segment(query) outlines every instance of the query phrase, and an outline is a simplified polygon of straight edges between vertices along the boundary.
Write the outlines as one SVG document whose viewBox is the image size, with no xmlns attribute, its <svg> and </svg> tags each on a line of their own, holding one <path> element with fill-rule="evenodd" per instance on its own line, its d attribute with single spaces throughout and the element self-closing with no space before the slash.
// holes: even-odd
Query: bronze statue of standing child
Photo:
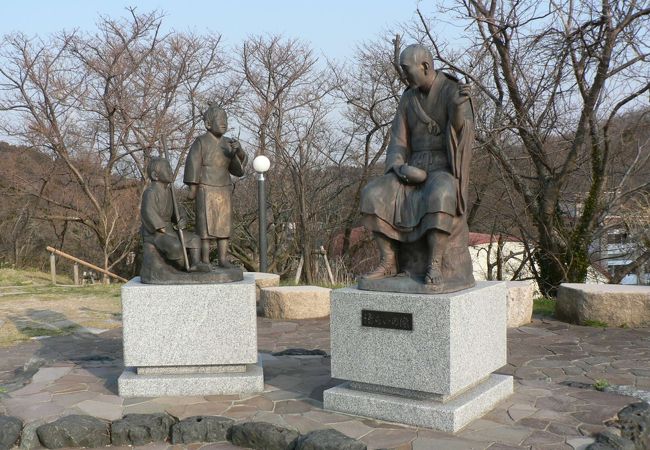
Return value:
<svg viewBox="0 0 650 450">
<path fill-rule="evenodd" d="M 190 186 L 190 199 L 194 199 L 196 216 L 195 233 L 183 232 L 187 220 L 174 208 L 173 187 L 173 175 L 168 160 L 161 158 L 152 158 L 148 165 L 147 172 L 150 184 L 143 194 L 141 209 L 143 246 L 143 261 L 140 275 L 142 283 L 159 284 L 178 284 L 211 283 L 238 281 L 243 279 L 243 271 L 228 261 L 228 247 L 232 226 L 232 206 L 231 197 L 233 186 L 231 175 L 242 177 L 248 158 L 238 141 L 224 136 L 227 129 L 227 116 L 223 109 L 213 105 L 204 113 L 204 121 L 208 132 L 198 137 L 191 146 L 185 165 L 184 182 Z M 214 268 L 210 263 L 210 244 L 214 239 L 217 244 L 218 264 Z M 188 268 L 183 264 L 185 257 L 188 261 Z"/>
</svg>

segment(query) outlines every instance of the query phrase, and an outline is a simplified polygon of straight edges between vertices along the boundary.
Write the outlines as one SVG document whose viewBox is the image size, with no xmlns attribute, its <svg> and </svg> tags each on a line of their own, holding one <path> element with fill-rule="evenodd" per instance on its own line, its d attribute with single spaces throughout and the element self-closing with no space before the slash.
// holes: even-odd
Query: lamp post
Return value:
<svg viewBox="0 0 650 450">
<path fill-rule="evenodd" d="M 265 180 L 264 173 L 268 171 L 270 167 L 270 161 L 265 155 L 258 155 L 253 161 L 253 168 L 257 174 L 258 186 L 259 225 L 259 272 L 265 272 L 268 270 L 267 247 L 267 241 L 266 226 L 267 222 L 266 215 L 266 207 Z"/>
</svg>

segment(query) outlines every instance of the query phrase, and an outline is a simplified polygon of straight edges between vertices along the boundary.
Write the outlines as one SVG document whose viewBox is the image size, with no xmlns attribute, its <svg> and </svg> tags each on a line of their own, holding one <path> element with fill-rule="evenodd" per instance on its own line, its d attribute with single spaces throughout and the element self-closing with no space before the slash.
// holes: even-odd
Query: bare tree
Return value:
<svg viewBox="0 0 650 450">
<path fill-rule="evenodd" d="M 49 220 L 78 223 L 91 230 L 99 247 L 104 268 L 111 269 L 131 252 L 138 241 L 139 220 L 133 213 L 137 210 L 144 183 L 144 169 L 152 151 L 159 147 L 158 141 L 162 135 L 171 136 L 177 162 L 182 161 L 200 122 L 200 110 L 209 100 L 227 66 L 222 55 L 219 36 L 197 36 L 175 33 L 160 35 L 162 16 L 157 12 L 139 14 L 131 8 L 129 18 L 121 20 L 100 18 L 96 34 L 60 33 L 46 39 L 31 39 L 21 34 L 5 35 L 0 50 L 0 96 L 0 130 L 23 144 L 40 149 L 51 156 L 54 162 L 74 184 L 69 187 L 74 195 L 47 194 L 46 181 L 24 184 L 21 189 L 46 203 L 45 215 Z M 234 93 L 222 85 L 220 103 L 228 103 Z"/>
<path fill-rule="evenodd" d="M 596 234 L 598 238 L 592 257 L 595 263 L 600 265 L 601 271 L 608 279 L 610 283 L 619 283 L 629 274 L 635 274 L 639 284 L 649 284 L 650 280 L 645 278 L 650 271 L 650 214 L 650 193 L 644 192 L 637 195 L 622 207 L 617 209 L 617 214 L 608 216 Z"/>
<path fill-rule="evenodd" d="M 247 39 L 241 47 L 236 71 L 244 80 L 241 96 L 239 122 L 246 131 L 255 153 L 267 155 L 274 165 L 270 186 L 270 203 L 275 239 L 284 238 L 284 242 L 274 242 L 271 251 L 271 268 L 288 267 L 287 261 L 297 250 L 304 260 L 304 278 L 309 283 L 313 282 L 314 251 L 317 247 L 318 236 L 322 236 L 327 214 L 335 214 L 326 207 L 331 194 L 328 188 L 332 173 L 328 168 L 332 155 L 336 154 L 337 147 L 328 118 L 332 108 L 334 84 L 328 69 L 320 67 L 318 59 L 307 45 L 297 40 L 273 36 L 258 36 Z"/>
<path fill-rule="evenodd" d="M 351 68 L 335 70 L 339 77 L 337 94 L 344 100 L 347 107 L 343 114 L 345 125 L 342 131 L 347 138 L 344 155 L 343 163 L 356 169 L 353 177 L 352 192 L 340 205 L 343 218 L 343 231 L 344 235 L 342 253 L 349 254 L 352 249 L 350 240 L 352 231 L 359 219 L 358 207 L 362 188 L 366 185 L 371 176 L 381 172 L 384 167 L 379 167 L 386 150 L 390 137 L 390 127 L 402 92 L 406 85 L 400 71 L 395 69 L 393 50 L 400 47 L 399 34 L 392 40 L 379 40 L 367 42 L 359 46 L 354 55 Z"/>
<path fill-rule="evenodd" d="M 478 99 L 489 113 L 477 119 L 479 144 L 498 162 L 500 170 L 513 188 L 512 194 L 521 197 L 525 219 L 535 227 L 530 236 L 536 243 L 535 258 L 539 268 L 538 281 L 543 293 L 553 295 L 560 283 L 567 281 L 584 281 L 590 264 L 589 249 L 596 230 L 614 206 L 624 204 L 632 195 L 648 186 L 648 180 L 638 183 L 625 176 L 647 162 L 647 148 L 638 147 L 640 157 L 629 162 L 622 174 L 612 164 L 612 142 L 616 137 L 611 128 L 613 121 L 623 112 L 638 105 L 650 88 L 647 58 L 650 53 L 650 8 L 637 1 L 621 2 L 606 0 L 600 3 L 578 0 L 543 3 L 531 1 L 464 0 L 445 12 L 468 24 L 467 38 L 472 43 L 466 52 L 451 58 L 431 31 L 429 21 L 420 13 L 421 25 L 437 58 L 475 83 Z M 603 192 L 616 192 L 612 198 L 604 196 Z"/>
<path fill-rule="evenodd" d="M 43 243 L 44 239 L 54 239 L 52 233 L 40 226 L 35 216 L 38 200 L 32 197 L 13 189 L 19 178 L 24 179 L 28 177 L 27 173 L 41 170 L 38 166 L 42 164 L 47 168 L 49 160 L 35 151 L 0 143 L 0 190 L 3 200 L 0 206 L 0 264 L 19 268 L 29 264 L 38 265 L 38 258 L 34 258 L 36 247 Z M 43 253 L 42 244 L 39 252 Z"/>
</svg>

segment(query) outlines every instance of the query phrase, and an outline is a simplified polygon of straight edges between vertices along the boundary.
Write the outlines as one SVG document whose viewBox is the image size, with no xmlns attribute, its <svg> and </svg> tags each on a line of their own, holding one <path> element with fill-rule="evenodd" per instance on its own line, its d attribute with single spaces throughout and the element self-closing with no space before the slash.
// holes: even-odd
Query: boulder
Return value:
<svg viewBox="0 0 650 450">
<path fill-rule="evenodd" d="M 618 434 L 616 429 L 612 428 L 608 428 L 596 435 L 596 442 L 588 446 L 586 450 L 637 450 L 634 443 L 630 440 L 622 437 Z"/>
<path fill-rule="evenodd" d="M 280 276 L 276 274 L 263 272 L 244 272 L 244 275 L 251 275 L 254 277 L 256 286 L 256 299 L 259 304 L 261 297 L 261 289 L 269 287 L 278 287 L 280 280 Z"/>
<path fill-rule="evenodd" d="M 22 434 L 20 438 L 20 450 L 30 450 L 42 447 L 39 438 L 37 434 L 37 429 L 48 422 L 44 419 L 40 419 L 32 422 L 25 423 L 22 430 Z"/>
<path fill-rule="evenodd" d="M 560 286 L 558 290 L 556 308 L 556 315 L 559 319 L 573 323 L 584 324 L 591 321 L 603 323 L 613 327 L 625 326 L 636 327 L 650 324 L 650 286 L 611 285 L 607 284 L 589 284 L 565 283 Z"/>
<path fill-rule="evenodd" d="M 531 322 L 533 307 L 533 301 L 535 293 L 535 283 L 532 281 L 506 281 L 507 291 L 507 326 L 509 328 L 522 326 Z"/>
<path fill-rule="evenodd" d="M 229 418 L 217 416 L 194 416 L 182 420 L 172 426 L 172 444 L 187 444 L 197 442 L 218 442 L 227 440 L 228 432 L 235 420 Z"/>
<path fill-rule="evenodd" d="M 37 434 L 40 441 L 43 446 L 50 449 L 72 447 L 101 447 L 110 445 L 111 442 L 110 435 L 109 423 L 105 421 L 89 416 L 71 415 L 59 419 L 54 422 L 42 425 L 37 428 Z"/>
<path fill-rule="evenodd" d="M 19 418 L 10 416 L 0 416 L 0 450 L 4 450 L 12 448 L 18 441 L 21 435 L 23 423 Z"/>
<path fill-rule="evenodd" d="M 165 413 L 157 413 L 155 414 L 128 414 L 121 419 L 113 422 L 112 427 L 111 436 L 112 444 L 121 446 L 132 445 L 142 445 L 153 442 L 164 442 L 169 438 L 172 425 L 176 423 L 176 419 Z"/>
<path fill-rule="evenodd" d="M 297 431 L 263 422 L 244 422 L 246 423 L 235 424 L 230 428 L 229 439 L 232 444 L 247 448 L 266 450 L 293 450 L 297 439 L 300 435 Z"/>
<path fill-rule="evenodd" d="M 314 431 L 302 436 L 297 440 L 295 450 L 366 450 L 367 446 L 363 443 L 349 437 L 333 429 L 323 429 Z"/>
<path fill-rule="evenodd" d="M 650 406 L 646 401 L 629 405 L 619 411 L 618 415 L 621 431 L 621 436 L 634 442 L 637 449 L 650 449 Z"/>
<path fill-rule="evenodd" d="M 284 286 L 280 287 L 263 288 L 261 291 L 261 306 L 265 317 L 275 319 L 302 319 L 323 318 L 329 316 L 330 312 L 330 295 L 331 289 L 314 286 Z"/>
</svg>

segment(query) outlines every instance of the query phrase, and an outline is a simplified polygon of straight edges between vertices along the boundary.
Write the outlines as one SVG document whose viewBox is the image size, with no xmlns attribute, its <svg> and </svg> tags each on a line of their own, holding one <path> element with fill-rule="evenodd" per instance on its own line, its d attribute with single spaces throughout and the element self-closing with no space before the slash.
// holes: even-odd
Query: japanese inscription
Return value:
<svg viewBox="0 0 650 450">
<path fill-rule="evenodd" d="M 362 326 L 378 328 L 386 328 L 391 329 L 413 331 L 413 318 L 411 313 L 368 310 L 364 309 L 361 312 L 361 322 Z"/>
</svg>

